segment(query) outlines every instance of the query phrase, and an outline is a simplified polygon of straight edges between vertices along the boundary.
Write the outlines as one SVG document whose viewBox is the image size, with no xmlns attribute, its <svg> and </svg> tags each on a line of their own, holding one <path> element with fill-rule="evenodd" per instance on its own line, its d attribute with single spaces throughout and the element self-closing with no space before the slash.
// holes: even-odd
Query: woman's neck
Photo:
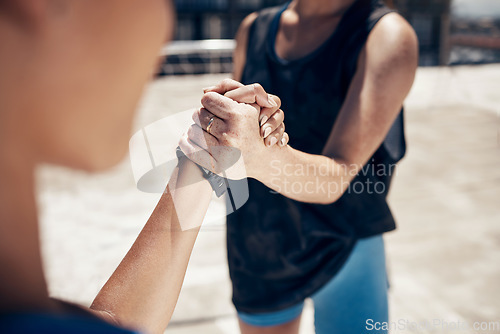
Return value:
<svg viewBox="0 0 500 334">
<path fill-rule="evenodd" d="M 338 16 L 343 14 L 356 0 L 295 0 L 291 3 L 289 8 L 293 8 L 300 16 L 305 18 L 312 17 L 321 17 Z"/>
<path fill-rule="evenodd" d="M 29 159 L 29 155 L 24 151 L 16 138 L 10 135 L 5 138 L 9 131 L 5 130 L 0 137 L 0 273 L 0 279 L 2 283 L 0 287 L 0 311 L 31 310 L 42 310 L 50 308 L 51 303 L 48 296 L 42 265 L 37 217 L 36 202 L 34 192 L 34 162 Z"/>
</svg>

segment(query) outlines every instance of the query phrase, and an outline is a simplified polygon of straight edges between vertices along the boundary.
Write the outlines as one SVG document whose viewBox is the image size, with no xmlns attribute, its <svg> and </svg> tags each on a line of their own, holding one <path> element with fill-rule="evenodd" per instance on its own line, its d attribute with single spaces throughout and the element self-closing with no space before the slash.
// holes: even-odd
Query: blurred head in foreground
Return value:
<svg viewBox="0 0 500 334">
<path fill-rule="evenodd" d="M 173 9 L 170 1 L 162 0 L 0 0 L 0 152 L 3 158 L 31 165 L 41 162 L 54 163 L 91 171 L 110 167 L 121 159 L 126 151 L 135 109 L 145 84 L 149 81 L 158 63 L 158 55 L 161 47 L 171 36 L 173 28 Z"/>
</svg>

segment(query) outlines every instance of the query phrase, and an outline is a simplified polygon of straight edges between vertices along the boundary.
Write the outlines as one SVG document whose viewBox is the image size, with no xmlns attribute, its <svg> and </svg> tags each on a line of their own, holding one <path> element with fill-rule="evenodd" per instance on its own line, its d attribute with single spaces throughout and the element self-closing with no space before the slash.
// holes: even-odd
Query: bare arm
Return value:
<svg viewBox="0 0 500 334">
<path fill-rule="evenodd" d="M 258 179 L 271 188 L 287 196 L 300 201 L 320 203 L 330 203 L 336 201 L 348 187 L 350 182 L 382 143 L 390 128 L 400 111 L 402 104 L 412 85 L 417 65 L 418 55 L 417 40 L 412 28 L 398 14 L 388 14 L 376 25 L 359 57 L 358 67 L 339 115 L 321 155 L 312 155 L 289 148 L 285 150 L 276 150 L 275 157 L 267 168 L 271 172 L 259 174 Z M 300 183 L 302 187 L 291 187 L 295 183 Z M 308 173 L 296 173 L 305 169 Z"/>
<path fill-rule="evenodd" d="M 91 308 L 99 316 L 118 325 L 148 333 L 162 333 L 167 326 L 176 304 L 192 249 L 200 227 L 187 230 L 182 230 L 181 225 L 186 223 L 200 225 L 208 207 L 212 190 L 207 181 L 203 180 L 198 167 L 188 160 L 184 160 L 171 178 L 168 189 L 162 196 L 156 208 L 135 242 L 123 260 L 92 303 Z M 178 191 L 186 182 L 192 185 Z M 182 215 L 182 221 L 179 223 L 178 215 Z M 198 180 L 198 183 L 191 184 L 193 179 Z M 190 204 L 195 197 L 196 205 Z"/>
</svg>

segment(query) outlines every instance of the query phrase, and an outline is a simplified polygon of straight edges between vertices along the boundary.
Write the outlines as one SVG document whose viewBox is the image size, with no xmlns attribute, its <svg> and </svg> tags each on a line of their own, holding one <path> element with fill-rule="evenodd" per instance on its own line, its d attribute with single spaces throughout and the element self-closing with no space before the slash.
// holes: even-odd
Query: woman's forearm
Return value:
<svg viewBox="0 0 500 334">
<path fill-rule="evenodd" d="M 288 146 L 283 148 L 272 148 L 271 158 L 263 165 L 259 173 L 254 177 L 273 190 L 292 199 L 303 202 L 326 204 L 334 202 L 341 196 L 348 187 L 350 182 L 360 169 L 355 166 L 345 164 L 328 157 L 321 155 L 313 155 L 299 151 Z"/>
<path fill-rule="evenodd" d="M 92 304 L 91 309 L 101 313 L 101 316 L 117 323 L 122 326 L 148 333 L 162 333 L 167 326 L 176 304 L 192 249 L 210 201 L 212 190 L 208 182 L 203 179 L 197 166 L 185 159 L 174 173 L 165 192 L 148 221 L 135 242 L 114 273 L 104 286 Z"/>
</svg>

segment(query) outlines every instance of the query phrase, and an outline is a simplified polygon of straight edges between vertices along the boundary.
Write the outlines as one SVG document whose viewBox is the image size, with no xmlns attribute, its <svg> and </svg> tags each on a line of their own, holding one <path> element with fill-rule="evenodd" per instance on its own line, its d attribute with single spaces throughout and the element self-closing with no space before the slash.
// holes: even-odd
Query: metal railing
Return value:
<svg viewBox="0 0 500 334">
<path fill-rule="evenodd" d="M 236 42 L 232 39 L 212 39 L 210 40 L 180 41 L 173 41 L 162 49 L 162 54 L 165 58 L 159 75 L 172 75 L 193 74 L 216 73 L 230 73 L 232 70 L 232 55 Z"/>
</svg>

